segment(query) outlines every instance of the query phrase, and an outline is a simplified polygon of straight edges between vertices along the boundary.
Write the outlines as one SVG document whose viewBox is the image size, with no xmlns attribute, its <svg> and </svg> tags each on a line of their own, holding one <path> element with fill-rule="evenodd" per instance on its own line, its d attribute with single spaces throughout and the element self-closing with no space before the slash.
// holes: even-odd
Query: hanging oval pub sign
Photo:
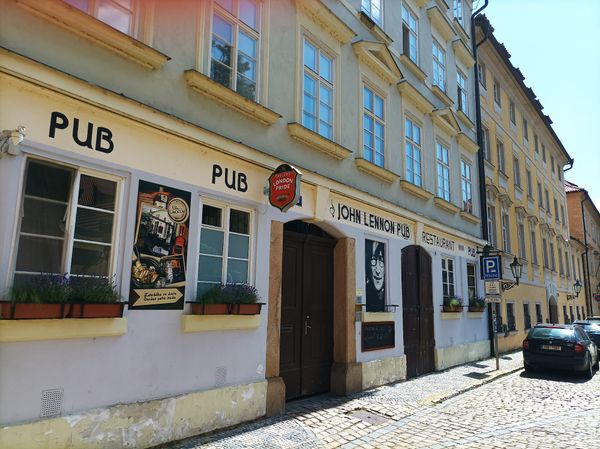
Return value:
<svg viewBox="0 0 600 449">
<path fill-rule="evenodd" d="M 298 202 L 300 195 L 301 173 L 292 166 L 287 164 L 282 164 L 276 168 L 269 178 L 269 200 L 270 204 L 284 212 L 288 210 Z"/>
</svg>

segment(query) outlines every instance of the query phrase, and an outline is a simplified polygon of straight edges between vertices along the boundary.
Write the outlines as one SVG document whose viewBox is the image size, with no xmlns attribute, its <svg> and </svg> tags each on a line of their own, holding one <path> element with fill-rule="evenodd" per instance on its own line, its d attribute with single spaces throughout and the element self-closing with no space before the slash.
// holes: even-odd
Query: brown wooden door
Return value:
<svg viewBox="0 0 600 449">
<path fill-rule="evenodd" d="M 286 385 L 286 399 L 290 399 L 330 391 L 330 373 L 333 360 L 333 252 L 334 240 L 307 234 L 285 231 L 284 236 L 282 294 L 280 360 L 280 374 Z"/>
<path fill-rule="evenodd" d="M 558 305 L 553 303 L 550 303 L 549 310 L 549 322 L 553 324 L 557 324 L 559 323 L 558 312 Z"/>
<path fill-rule="evenodd" d="M 422 247 L 412 245 L 402 249 L 402 278 L 404 343 L 407 367 L 407 377 L 412 378 L 435 370 L 434 355 L 435 343 L 433 325 L 433 311 L 431 257 Z"/>
</svg>

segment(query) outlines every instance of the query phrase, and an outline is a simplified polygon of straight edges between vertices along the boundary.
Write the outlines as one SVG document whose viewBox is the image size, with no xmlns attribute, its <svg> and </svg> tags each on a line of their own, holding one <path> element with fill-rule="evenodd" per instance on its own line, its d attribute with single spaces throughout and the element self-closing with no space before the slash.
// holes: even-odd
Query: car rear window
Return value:
<svg viewBox="0 0 600 449">
<path fill-rule="evenodd" d="M 567 339 L 573 336 L 573 330 L 571 329 L 559 328 L 541 327 L 532 329 L 530 333 L 528 338 L 536 338 L 543 339 L 547 338 L 562 339 Z"/>
<path fill-rule="evenodd" d="M 582 325 L 581 325 L 586 332 L 600 332 L 600 324 L 584 324 Z"/>
</svg>

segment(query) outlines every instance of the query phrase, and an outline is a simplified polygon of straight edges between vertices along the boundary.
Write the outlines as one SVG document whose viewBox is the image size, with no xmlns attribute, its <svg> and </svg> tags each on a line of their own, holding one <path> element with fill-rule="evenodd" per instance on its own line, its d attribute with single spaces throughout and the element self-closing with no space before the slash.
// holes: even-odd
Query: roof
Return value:
<svg viewBox="0 0 600 449">
<path fill-rule="evenodd" d="M 568 193 L 571 192 L 579 192 L 584 190 L 584 189 L 571 182 L 565 180 L 564 183 L 565 187 L 565 191 Z"/>
<path fill-rule="evenodd" d="M 587 198 L 587 201 L 591 206 L 597 218 L 600 220 L 600 212 L 591 198 L 587 190 L 569 181 L 565 180 L 564 182 L 565 188 L 567 195 L 570 193 L 582 192 L 585 197 L 584 202 Z"/>
<path fill-rule="evenodd" d="M 510 60 L 511 56 L 504 44 L 497 40 L 493 33 L 494 29 L 489 20 L 485 14 L 478 14 L 474 20 L 474 24 L 481 29 L 484 34 L 487 34 L 489 40 L 500 57 L 525 95 L 529 100 L 534 109 L 538 114 L 540 118 L 564 155 L 569 163 L 573 163 L 573 159 L 569 154 L 556 134 L 551 125 L 552 121 L 549 116 L 542 112 L 543 107 L 536 95 L 530 87 L 526 86 L 524 82 L 525 78 L 520 69 L 514 66 Z"/>
</svg>

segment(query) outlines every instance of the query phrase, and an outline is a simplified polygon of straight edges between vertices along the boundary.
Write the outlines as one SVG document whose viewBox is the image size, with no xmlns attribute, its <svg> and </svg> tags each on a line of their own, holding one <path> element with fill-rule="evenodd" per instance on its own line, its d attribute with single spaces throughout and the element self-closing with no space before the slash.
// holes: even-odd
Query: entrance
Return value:
<svg viewBox="0 0 600 449">
<path fill-rule="evenodd" d="M 402 249 L 402 277 L 403 311 L 404 343 L 407 368 L 407 378 L 412 378 L 435 370 L 434 355 L 434 349 L 435 345 L 433 323 L 433 303 L 432 286 L 431 257 L 426 250 L 419 246 L 412 245 Z"/>
<path fill-rule="evenodd" d="M 280 343 L 280 374 L 286 386 L 286 400 L 330 391 L 331 368 L 333 361 L 333 251 L 335 240 L 315 225 L 295 221 L 284 225 Z"/>
<path fill-rule="evenodd" d="M 556 300 L 554 297 L 550 297 L 549 300 L 549 323 L 553 324 L 557 324 L 559 323 L 558 312 L 558 305 Z"/>
</svg>

